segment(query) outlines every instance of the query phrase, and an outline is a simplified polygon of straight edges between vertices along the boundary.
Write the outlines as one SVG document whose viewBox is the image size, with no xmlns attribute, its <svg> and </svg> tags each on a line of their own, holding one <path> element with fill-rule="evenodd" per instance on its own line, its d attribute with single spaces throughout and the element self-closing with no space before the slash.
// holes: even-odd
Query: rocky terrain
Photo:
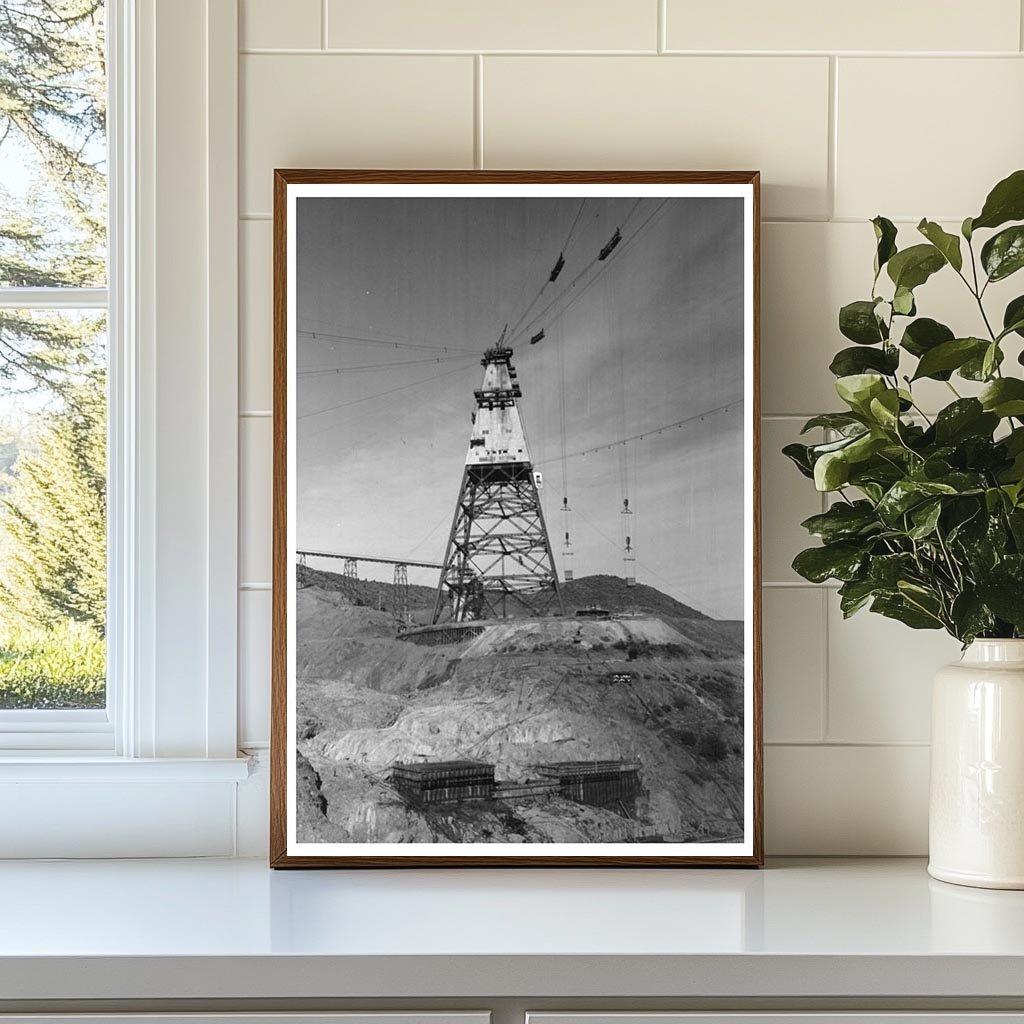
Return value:
<svg viewBox="0 0 1024 1024">
<path fill-rule="evenodd" d="M 590 577 L 572 583 L 581 608 L 594 605 L 629 614 L 609 619 L 566 618 L 497 621 L 468 642 L 429 647 L 396 638 L 390 585 L 353 580 L 299 566 L 297 602 L 298 839 L 308 842 L 496 842 L 713 841 L 738 838 L 742 831 L 742 624 L 716 622 L 650 588 L 627 588 L 613 577 Z M 425 807 L 411 803 L 390 785 L 389 768 L 396 761 L 468 759 L 493 763 L 499 783 L 535 779 L 535 763 L 583 760 L 638 760 L 643 793 L 628 807 L 598 808 L 560 798 L 479 800 Z M 434 598 L 428 588 L 411 588 L 411 603 L 422 611 Z"/>
</svg>

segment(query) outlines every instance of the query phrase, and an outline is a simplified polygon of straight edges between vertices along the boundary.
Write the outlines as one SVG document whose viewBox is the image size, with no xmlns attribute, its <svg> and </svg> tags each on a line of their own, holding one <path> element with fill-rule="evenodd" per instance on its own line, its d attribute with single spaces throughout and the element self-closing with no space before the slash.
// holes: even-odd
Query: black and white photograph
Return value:
<svg viewBox="0 0 1024 1024">
<path fill-rule="evenodd" d="M 756 572 L 753 185 L 746 183 L 607 183 L 506 184 L 297 183 L 284 191 L 278 389 L 278 538 L 282 621 L 274 622 L 283 698 L 284 820 L 287 858 L 434 858 L 702 860 L 755 858 L 755 748 L 759 740 L 754 598 Z"/>
</svg>

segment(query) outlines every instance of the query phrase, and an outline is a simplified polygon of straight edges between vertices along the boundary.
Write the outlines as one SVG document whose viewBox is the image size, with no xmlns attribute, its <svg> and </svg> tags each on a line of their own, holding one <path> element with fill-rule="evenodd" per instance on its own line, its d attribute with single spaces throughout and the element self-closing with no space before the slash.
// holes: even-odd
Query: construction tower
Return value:
<svg viewBox="0 0 1024 1024">
<path fill-rule="evenodd" d="M 481 361 L 484 370 L 482 387 L 475 391 L 476 407 L 467 457 L 438 587 L 432 621 L 438 623 L 448 603 L 452 621 L 564 614 L 559 584 L 539 495 L 540 474 L 534 472 L 517 403 L 522 394 L 511 360 L 513 352 L 501 342 L 486 351 Z"/>
</svg>

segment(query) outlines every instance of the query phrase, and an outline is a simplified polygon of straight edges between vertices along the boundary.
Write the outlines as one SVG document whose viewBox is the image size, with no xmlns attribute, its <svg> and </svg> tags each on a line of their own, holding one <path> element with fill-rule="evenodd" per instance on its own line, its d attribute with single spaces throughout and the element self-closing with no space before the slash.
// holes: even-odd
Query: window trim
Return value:
<svg viewBox="0 0 1024 1024">
<path fill-rule="evenodd" d="M 107 0 L 108 140 L 108 288 L 79 289 L 2 289 L 0 306 L 108 309 L 108 608 L 107 709 L 30 710 L 0 713 L 0 759 L 8 779 L 12 759 L 30 765 L 35 756 L 65 755 L 68 764 L 111 755 L 129 760 L 203 758 L 217 778 L 223 778 L 223 763 L 237 761 L 237 445 L 237 0 L 200 0 L 179 15 L 157 0 Z M 182 539 L 173 515 L 160 515 L 171 488 L 159 452 L 176 417 L 195 417 L 193 388 L 204 397 L 205 450 L 195 451 L 193 514 L 201 503 L 205 511 L 189 520 L 188 551 L 203 554 L 202 571 L 168 582 L 168 544 Z M 159 606 L 176 585 L 202 606 L 202 623 L 181 641 L 202 655 L 182 694 L 182 679 L 157 654 L 173 645 L 174 618 Z M 206 312 L 201 331 L 174 321 L 181 293 L 170 299 L 176 268 L 196 265 L 197 248 L 204 281 L 194 301 Z M 182 46 L 204 80 L 189 97 L 173 87 Z M 201 236 L 177 233 L 181 210 L 194 217 L 202 201 Z M 174 702 L 184 697 L 202 713 L 175 721 Z M 181 164 L 180 180 L 165 174 L 169 152 Z M 175 365 L 177 349 L 188 347 L 188 365 Z M 178 392 L 164 381 L 178 374 Z M 182 372 L 188 370 L 188 386 L 180 388 Z"/>
<path fill-rule="evenodd" d="M 134 47 L 129 44 L 134 0 L 106 0 L 108 223 L 106 287 L 38 287 L 0 288 L 0 309 L 105 310 L 107 314 L 108 445 L 107 583 L 108 591 L 106 705 L 101 709 L 0 709 L 0 755 L 22 753 L 113 754 L 117 748 L 114 719 L 122 675 L 120 663 L 112 668 L 112 651 L 121 640 L 123 621 L 116 608 L 111 622 L 111 592 L 115 590 L 112 563 L 120 570 L 120 555 L 113 550 L 124 541 L 120 534 L 120 517 L 110 514 L 132 487 L 132 481 L 115 477 L 111 470 L 120 453 L 115 450 L 125 432 L 124 416 L 114 407 L 113 395 L 123 389 L 122 370 L 128 349 L 126 323 L 114 308 L 113 297 L 120 298 L 124 287 L 111 284 L 131 261 L 125 258 L 133 227 L 131 210 L 122 200 L 135 169 L 126 137 L 133 118 Z"/>
</svg>

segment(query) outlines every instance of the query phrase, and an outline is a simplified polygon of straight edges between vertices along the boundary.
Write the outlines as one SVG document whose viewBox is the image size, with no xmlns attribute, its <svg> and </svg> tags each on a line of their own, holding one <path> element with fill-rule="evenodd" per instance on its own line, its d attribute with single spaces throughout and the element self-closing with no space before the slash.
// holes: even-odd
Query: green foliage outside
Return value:
<svg viewBox="0 0 1024 1024">
<path fill-rule="evenodd" d="M 103 707 L 105 702 L 105 646 L 102 638 L 93 628 L 74 622 L 64 622 L 48 629 L 6 628 L 0 635 L 0 708 L 80 708 Z"/>
<path fill-rule="evenodd" d="M 103 707 L 105 697 L 106 379 L 102 316 L 0 308 L 0 708 Z M 0 0 L 0 287 L 80 287 L 105 284 L 106 177 L 104 12 L 102 0 Z"/>
<path fill-rule="evenodd" d="M 835 499 L 826 512 L 808 518 L 802 525 L 824 543 L 798 553 L 792 567 L 813 583 L 835 578 L 845 618 L 864 607 L 918 629 L 944 629 L 966 645 L 978 638 L 1024 638 L 1024 384 L 1019 337 L 1024 336 L 1024 293 L 1010 300 L 997 318 L 988 288 L 1024 268 L 1024 170 L 1017 171 L 994 186 L 978 215 L 965 219 L 958 235 L 925 218 L 916 228 L 925 241 L 899 249 L 895 224 L 880 215 L 873 220 L 876 240 L 872 297 L 845 305 L 839 312 L 839 331 L 854 345 L 837 353 L 830 366 L 844 410 L 814 416 L 803 429 L 825 428 L 829 435 L 821 445 L 790 444 L 783 450 L 804 476 Z M 918 313 L 916 290 L 938 272 L 956 274 L 971 297 L 978 316 L 975 327 L 951 327 Z M 953 398 L 933 417 L 922 412 L 920 390 L 926 383 L 946 389 Z"/>
</svg>

